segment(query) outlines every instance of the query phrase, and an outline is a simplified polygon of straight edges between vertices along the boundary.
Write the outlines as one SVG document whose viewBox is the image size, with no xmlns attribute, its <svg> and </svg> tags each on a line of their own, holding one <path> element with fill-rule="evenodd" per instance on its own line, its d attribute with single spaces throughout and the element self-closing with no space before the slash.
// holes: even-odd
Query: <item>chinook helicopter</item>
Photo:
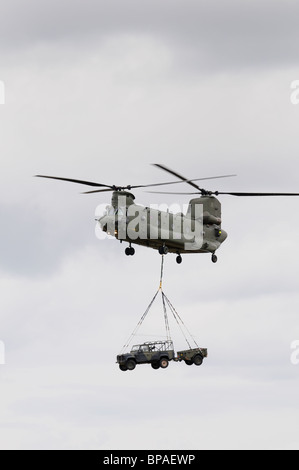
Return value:
<svg viewBox="0 0 299 470">
<path fill-rule="evenodd" d="M 216 251 L 227 238 L 227 233 L 222 229 L 221 208 L 221 203 L 215 196 L 221 195 L 244 196 L 299 196 L 299 193 L 222 192 L 218 191 L 210 191 L 200 187 L 194 181 L 198 181 L 231 177 L 237 175 L 224 175 L 204 178 L 188 179 L 161 164 L 153 164 L 157 167 L 176 177 L 178 181 L 140 185 L 118 186 L 67 178 L 42 175 L 34 175 L 38 177 L 65 181 L 100 188 L 82 193 L 85 194 L 98 193 L 112 191 L 111 205 L 107 206 L 104 214 L 97 220 L 102 230 L 120 241 L 129 243 L 125 250 L 126 256 L 135 255 L 135 250 L 131 244 L 143 245 L 158 250 L 160 254 L 175 253 L 178 265 L 182 262 L 182 254 L 189 253 L 210 253 L 212 262 L 217 263 Z M 132 189 L 154 187 L 177 184 L 185 183 L 193 187 L 197 191 L 191 192 L 167 192 L 147 191 L 162 194 L 188 194 L 197 196 L 189 201 L 188 208 L 186 214 L 180 213 L 176 214 L 134 204 L 135 196 L 130 192 Z"/>
</svg>

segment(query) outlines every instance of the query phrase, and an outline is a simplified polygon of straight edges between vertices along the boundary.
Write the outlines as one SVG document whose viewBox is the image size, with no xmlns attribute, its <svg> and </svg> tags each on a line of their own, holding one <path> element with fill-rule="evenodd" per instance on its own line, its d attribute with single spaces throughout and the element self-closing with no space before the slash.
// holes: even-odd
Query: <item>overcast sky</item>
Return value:
<svg viewBox="0 0 299 470">
<path fill-rule="evenodd" d="M 109 195 L 82 195 L 80 185 L 32 178 L 39 173 L 123 185 L 168 181 L 170 177 L 149 164 L 157 161 L 191 178 L 237 173 L 235 178 L 207 182 L 207 189 L 223 191 L 299 191 L 298 131 L 299 107 L 291 103 L 291 83 L 299 79 L 298 52 L 298 1 L 170 1 L 72 1 L 2 0 L 0 20 L 0 80 L 5 84 L 5 104 L 0 104 L 0 339 L 5 345 L 5 365 L 0 365 L 0 448 L 5 449 L 281 449 L 299 449 L 298 417 L 299 366 L 291 363 L 291 342 L 299 339 L 298 248 L 298 199 L 268 199 L 221 197 L 223 226 L 229 236 L 218 252 L 218 264 L 212 264 L 209 255 L 186 255 L 179 266 L 171 253 L 165 257 L 164 290 L 202 347 L 207 347 L 210 355 L 201 368 L 171 362 L 168 369 L 155 371 L 146 364 L 124 374 L 114 360 L 158 288 L 161 257 L 156 251 L 138 246 L 134 257 L 125 257 L 125 246 L 114 240 L 97 240 L 95 233 L 95 212 L 98 205 L 109 203 Z M 141 204 L 188 204 L 188 196 L 154 195 L 135 190 L 136 201 Z M 134 342 L 148 340 L 146 329 Z M 160 330 L 153 333 L 159 338 L 165 333 Z"/>
</svg>

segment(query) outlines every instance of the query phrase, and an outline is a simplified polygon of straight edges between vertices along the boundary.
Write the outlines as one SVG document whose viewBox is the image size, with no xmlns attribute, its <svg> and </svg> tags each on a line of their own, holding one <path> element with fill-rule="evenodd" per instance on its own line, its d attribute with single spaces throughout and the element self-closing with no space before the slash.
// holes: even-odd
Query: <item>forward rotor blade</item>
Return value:
<svg viewBox="0 0 299 470">
<path fill-rule="evenodd" d="M 81 194 L 89 194 L 99 192 L 123 190 L 129 190 L 134 189 L 160 186 L 176 184 L 186 182 L 190 184 L 200 191 L 205 191 L 200 189 L 197 185 L 192 184 L 192 181 L 195 181 L 213 179 L 222 178 L 235 176 L 237 175 L 227 175 L 211 177 L 201 178 L 196 179 L 192 180 L 182 179 L 180 181 L 176 181 L 160 183 L 149 184 L 141 185 L 132 185 L 122 186 L 110 185 L 94 182 L 88 181 L 69 178 L 59 177 L 44 175 L 35 175 L 36 177 L 45 178 L 63 181 L 75 183 L 95 187 L 107 188 L 108 189 L 97 190 L 84 192 Z"/>
<path fill-rule="evenodd" d="M 35 175 L 36 177 L 47 178 L 52 179 L 65 181 L 70 182 L 87 185 L 89 186 L 100 187 L 106 187 L 112 189 L 113 189 L 113 187 L 109 185 L 103 184 L 87 181 L 80 180 L 67 178 L 50 176 L 42 175 Z"/>
<path fill-rule="evenodd" d="M 89 194 L 103 192 L 108 192 L 113 191 L 116 189 L 114 188 L 108 187 L 110 188 L 104 189 L 95 190 L 83 192 L 80 194 Z"/>
<path fill-rule="evenodd" d="M 97 190 L 84 192 L 81 194 L 90 194 L 99 192 L 103 192 L 111 190 L 120 189 L 126 191 L 124 190 L 129 190 L 140 188 L 154 187 L 168 185 L 176 184 L 180 184 L 186 182 L 197 181 L 202 180 L 206 180 L 222 178 L 233 177 L 237 175 L 223 175 L 221 176 L 207 177 L 184 181 L 179 181 L 167 182 L 150 184 L 140 185 L 129 185 L 125 187 L 117 187 L 113 186 L 113 187 L 109 186 L 108 185 L 109 189 Z M 194 194 L 192 193 L 172 193 L 175 194 Z M 152 191 L 148 191 L 146 192 L 150 192 Z M 193 193 L 196 194 L 198 193 Z"/>
</svg>

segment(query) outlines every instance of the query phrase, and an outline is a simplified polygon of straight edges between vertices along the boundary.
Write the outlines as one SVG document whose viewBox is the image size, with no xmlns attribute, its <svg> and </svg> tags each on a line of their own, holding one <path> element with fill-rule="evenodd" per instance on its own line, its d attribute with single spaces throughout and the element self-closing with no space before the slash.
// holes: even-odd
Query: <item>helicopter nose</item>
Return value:
<svg viewBox="0 0 299 470">
<path fill-rule="evenodd" d="M 222 243 L 224 241 L 225 241 L 228 235 L 226 231 L 222 230 L 221 229 L 221 233 L 219 237 L 219 241 Z"/>
</svg>

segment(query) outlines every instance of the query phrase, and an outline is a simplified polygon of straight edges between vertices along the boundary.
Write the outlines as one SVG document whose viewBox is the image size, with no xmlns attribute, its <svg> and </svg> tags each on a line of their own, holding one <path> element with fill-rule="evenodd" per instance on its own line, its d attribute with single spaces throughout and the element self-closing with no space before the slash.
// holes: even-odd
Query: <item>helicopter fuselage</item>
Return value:
<svg viewBox="0 0 299 470">
<path fill-rule="evenodd" d="M 190 200 L 186 214 L 180 213 L 175 214 L 168 211 L 163 211 L 135 204 L 133 194 L 126 191 L 114 191 L 112 197 L 111 206 L 107 206 L 106 214 L 98 219 L 100 226 L 103 231 L 119 240 L 130 244 L 130 248 L 126 249 L 126 254 L 134 254 L 131 244 L 135 244 L 157 249 L 162 255 L 169 252 L 178 254 L 177 262 L 181 263 L 181 253 L 212 253 L 212 261 L 217 262 L 215 252 L 227 237 L 227 233 L 221 229 L 221 205 L 218 199 L 213 196 L 203 196 Z"/>
<path fill-rule="evenodd" d="M 163 255 L 170 251 L 177 254 L 176 262 L 182 263 L 181 253 L 212 253 L 212 262 L 218 261 L 215 252 L 227 238 L 227 234 L 221 227 L 221 204 L 215 196 L 228 195 L 236 197 L 288 197 L 299 196 L 299 193 L 272 192 L 216 191 L 211 191 L 198 186 L 198 181 L 232 177 L 232 174 L 193 179 L 189 179 L 162 164 L 153 164 L 157 167 L 177 178 L 179 180 L 160 183 L 129 185 L 120 186 L 70 178 L 45 175 L 34 175 L 38 177 L 71 182 L 94 188 L 83 194 L 99 193 L 113 191 L 111 205 L 107 209 L 105 215 L 97 219 L 100 226 L 103 231 L 119 240 L 128 242 L 130 246 L 125 249 L 126 255 L 133 255 L 135 251 L 131 244 L 137 244 L 156 249 Z M 175 185 L 185 183 L 192 187 L 192 192 L 158 192 L 162 194 L 193 194 L 198 197 L 190 200 L 186 213 L 180 213 L 174 214 L 169 211 L 164 211 L 138 205 L 134 203 L 135 197 L 130 191 L 134 189 Z"/>
</svg>

